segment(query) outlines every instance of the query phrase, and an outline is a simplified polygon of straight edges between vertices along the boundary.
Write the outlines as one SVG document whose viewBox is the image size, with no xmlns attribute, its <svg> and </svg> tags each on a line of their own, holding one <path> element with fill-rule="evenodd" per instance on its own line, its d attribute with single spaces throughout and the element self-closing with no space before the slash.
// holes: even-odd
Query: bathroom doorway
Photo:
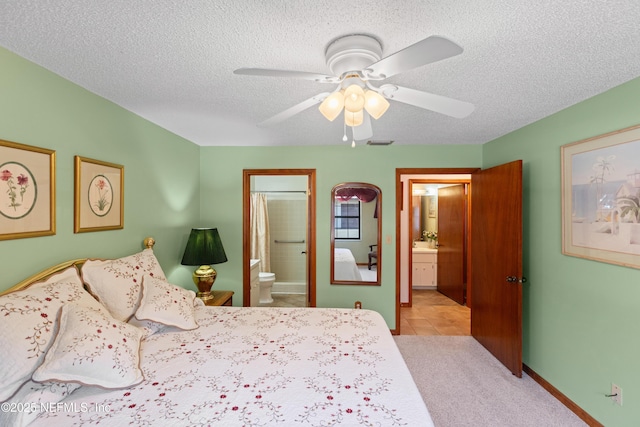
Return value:
<svg viewBox="0 0 640 427">
<path fill-rule="evenodd" d="M 407 209 L 404 204 L 407 197 L 402 180 L 402 175 L 413 174 L 421 175 L 434 174 L 471 174 L 469 209 L 471 213 L 467 238 L 470 246 L 467 267 L 469 281 L 467 302 L 473 312 L 471 318 L 471 335 L 518 377 L 522 377 L 522 285 L 524 281 L 522 260 L 523 224 L 523 163 L 521 159 L 483 169 L 450 168 L 446 169 L 396 168 L 396 235 L 402 237 L 396 240 L 396 296 L 396 329 L 391 332 L 398 335 L 402 329 L 400 318 L 401 287 L 400 274 L 402 270 L 400 254 L 403 250 L 407 253 L 410 245 L 403 246 L 401 222 L 402 212 Z"/>
<path fill-rule="evenodd" d="M 257 169 L 259 170 L 243 170 L 243 306 L 286 306 L 315 307 L 315 170 L 297 169 Z M 256 216 L 251 211 L 263 210 L 264 221 L 256 226 Z M 260 257 L 260 279 L 256 279 L 253 266 Z M 264 229 L 256 234 L 255 228 Z"/>
<path fill-rule="evenodd" d="M 397 321 L 401 333 L 424 335 L 470 335 L 470 301 L 467 305 L 468 250 L 468 202 L 471 173 L 476 169 L 407 169 L 405 173 L 398 173 L 398 230 L 399 248 L 397 258 L 397 278 L 400 297 L 398 306 Z"/>
<path fill-rule="evenodd" d="M 441 179 L 429 175 L 416 179 L 409 179 L 409 193 L 410 214 L 408 218 L 411 247 L 411 254 L 408 258 L 408 279 L 410 286 L 408 305 L 412 305 L 414 291 L 418 289 L 433 289 L 461 305 L 465 305 L 467 298 L 467 253 L 468 249 L 469 195 L 470 176 L 464 177 Z"/>
</svg>

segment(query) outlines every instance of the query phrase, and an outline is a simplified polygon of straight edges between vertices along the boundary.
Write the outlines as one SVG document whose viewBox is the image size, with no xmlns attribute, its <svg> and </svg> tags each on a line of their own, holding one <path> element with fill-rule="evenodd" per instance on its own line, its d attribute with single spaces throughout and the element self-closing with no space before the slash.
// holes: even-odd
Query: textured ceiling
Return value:
<svg viewBox="0 0 640 427">
<path fill-rule="evenodd" d="M 465 48 L 463 54 L 406 72 L 384 81 L 473 103 L 477 109 L 467 118 L 457 119 L 392 101 L 389 111 L 373 124 L 374 140 L 394 140 L 396 144 L 482 144 L 634 78 L 640 76 L 640 1 L 632 0 L 449 1 L 445 0 L 368 1 L 350 2 L 327 0 L 304 1 L 186 0 L 3 0 L 0 4 L 0 45 L 171 131 L 201 145 L 340 145 L 344 126 L 339 121 L 329 122 L 313 107 L 276 126 L 260 129 L 256 124 L 328 88 L 326 84 L 309 81 L 234 75 L 233 70 L 243 67 L 273 68 L 329 74 L 324 55 L 327 44 L 340 36 L 359 33 L 372 35 L 382 42 L 384 57 L 431 35 L 445 36 Z"/>
</svg>

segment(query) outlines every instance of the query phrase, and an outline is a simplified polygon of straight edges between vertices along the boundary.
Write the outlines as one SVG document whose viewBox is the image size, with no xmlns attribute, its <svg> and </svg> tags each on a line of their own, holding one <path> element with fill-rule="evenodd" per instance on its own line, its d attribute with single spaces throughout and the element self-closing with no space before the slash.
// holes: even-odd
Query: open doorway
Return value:
<svg viewBox="0 0 640 427">
<path fill-rule="evenodd" d="M 296 169 L 243 170 L 243 306 L 315 307 L 315 170 Z"/>
<path fill-rule="evenodd" d="M 401 252 L 408 253 L 409 245 L 403 246 L 401 222 L 403 203 L 406 198 L 401 177 L 408 174 L 444 174 L 447 178 L 453 174 L 471 174 L 469 209 L 470 213 L 468 240 L 470 244 L 467 270 L 470 284 L 466 290 L 470 296 L 467 301 L 473 311 L 471 322 L 471 335 L 515 375 L 522 377 L 522 283 L 524 283 L 522 259 L 523 224 L 522 190 L 523 184 L 523 160 L 516 160 L 486 169 L 464 169 L 460 168 L 442 169 L 396 169 L 396 235 L 401 237 L 396 239 L 396 329 L 391 332 L 398 335 L 401 331 L 400 315 L 401 277 Z"/>
<path fill-rule="evenodd" d="M 397 280 L 399 295 L 396 314 L 397 322 L 396 333 L 423 335 L 470 335 L 470 307 L 468 283 L 469 263 L 467 255 L 469 244 L 468 238 L 470 173 L 476 169 L 399 169 L 397 173 L 397 188 L 399 192 L 397 200 L 397 227 L 398 231 Z"/>
</svg>

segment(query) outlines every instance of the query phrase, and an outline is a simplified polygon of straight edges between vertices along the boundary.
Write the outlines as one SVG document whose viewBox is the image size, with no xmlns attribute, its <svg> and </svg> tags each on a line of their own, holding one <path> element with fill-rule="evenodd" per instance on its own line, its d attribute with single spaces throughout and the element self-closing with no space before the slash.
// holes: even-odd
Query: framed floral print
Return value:
<svg viewBox="0 0 640 427">
<path fill-rule="evenodd" d="M 636 268 L 640 268 L 640 125 L 624 129 L 561 146 L 562 166 L 562 203 L 563 231 L 562 250 L 563 254 Z"/>
<path fill-rule="evenodd" d="M 75 156 L 74 203 L 74 233 L 120 229 L 124 228 L 124 167 L 121 165 Z"/>
<path fill-rule="evenodd" d="M 0 240 L 4 240 L 51 235 L 55 235 L 55 151 L 8 141 L 0 140 L 0 207 Z"/>
</svg>

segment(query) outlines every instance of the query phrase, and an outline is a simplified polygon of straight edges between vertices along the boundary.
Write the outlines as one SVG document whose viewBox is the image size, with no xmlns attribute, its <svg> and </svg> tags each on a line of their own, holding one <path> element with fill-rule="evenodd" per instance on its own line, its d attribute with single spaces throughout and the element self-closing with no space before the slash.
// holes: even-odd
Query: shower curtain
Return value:
<svg viewBox="0 0 640 427">
<path fill-rule="evenodd" d="M 250 250 L 252 259 L 260 259 L 260 272 L 270 272 L 270 246 L 269 225 L 267 205 L 267 198 L 266 194 L 260 193 L 253 193 L 251 196 L 251 213 L 250 236 Z"/>
</svg>

